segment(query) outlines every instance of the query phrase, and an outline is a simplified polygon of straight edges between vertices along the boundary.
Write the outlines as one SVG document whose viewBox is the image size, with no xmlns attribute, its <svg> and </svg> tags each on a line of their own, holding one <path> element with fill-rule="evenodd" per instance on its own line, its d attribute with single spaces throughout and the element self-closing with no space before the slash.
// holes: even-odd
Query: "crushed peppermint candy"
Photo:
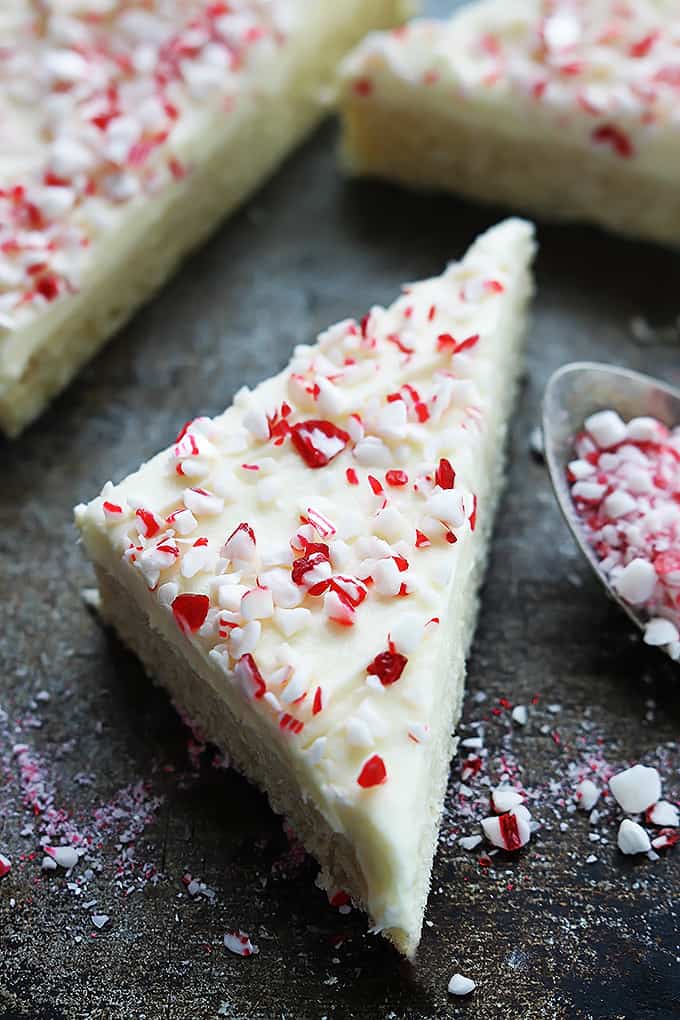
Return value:
<svg viewBox="0 0 680 1020">
<path fill-rule="evenodd" d="M 251 942 L 250 936 L 246 933 L 240 930 L 227 932 L 224 936 L 224 946 L 232 953 L 244 957 L 259 954 L 259 947 Z"/>
<path fill-rule="evenodd" d="M 640 813 L 655 805 L 661 798 L 661 780 L 657 769 L 637 764 L 636 765 L 613 776 L 609 781 L 609 787 L 614 797 L 624 812 L 634 814 Z"/>
<path fill-rule="evenodd" d="M 651 842 L 648 835 L 641 825 L 629 819 L 623 819 L 618 830 L 617 841 L 618 846 L 622 853 L 628 855 L 632 855 L 648 852 L 651 848 Z"/>
<path fill-rule="evenodd" d="M 464 996 L 470 994 L 476 987 L 476 983 L 470 978 L 456 972 L 450 979 L 447 987 L 448 993 L 457 996 Z"/>
<path fill-rule="evenodd" d="M 575 456 L 567 466 L 572 498 L 589 543 L 600 561 L 601 569 L 619 596 L 643 616 L 646 622 L 645 643 L 664 647 L 673 659 L 680 659 L 680 426 L 672 428 L 651 417 L 636 417 L 625 423 L 615 411 L 604 410 L 589 416 L 575 444 Z"/>
</svg>

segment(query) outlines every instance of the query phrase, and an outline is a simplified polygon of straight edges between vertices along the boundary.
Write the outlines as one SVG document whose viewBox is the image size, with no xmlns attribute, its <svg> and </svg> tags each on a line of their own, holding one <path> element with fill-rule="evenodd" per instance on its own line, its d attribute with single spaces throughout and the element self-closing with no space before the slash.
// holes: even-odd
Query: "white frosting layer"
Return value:
<svg viewBox="0 0 680 1020">
<path fill-rule="evenodd" d="M 233 707 L 257 740 L 274 741 L 305 796 L 311 798 L 331 827 L 351 840 L 368 889 L 367 906 L 378 926 L 412 930 L 421 920 L 413 915 L 413 893 L 423 866 L 423 835 L 439 805 L 427 805 L 432 754 L 447 744 L 453 706 L 440 704 L 458 621 L 469 612 L 456 593 L 472 600 L 469 578 L 485 544 L 519 342 L 530 287 L 528 269 L 533 251 L 532 228 L 522 220 L 508 220 L 479 239 L 464 259 L 437 278 L 413 285 L 388 309 L 374 308 L 361 324 L 348 320 L 323 333 L 315 346 L 299 346 L 288 369 L 251 391 L 243 389 L 223 416 L 192 421 L 174 445 L 76 513 L 90 555 L 132 592 L 131 613 L 147 612 L 153 624 Z"/>
<path fill-rule="evenodd" d="M 344 67 L 348 84 L 365 103 L 403 101 L 394 97 L 395 89 L 406 88 L 425 109 L 430 105 L 454 115 L 488 123 L 493 130 L 520 136 L 572 137 L 578 143 L 601 152 L 603 158 L 629 161 L 632 166 L 675 182 L 680 152 L 680 21 L 676 0 L 493 0 L 486 0 L 463 7 L 447 22 L 421 20 L 390 33 L 372 33 L 348 59 Z"/>
</svg>

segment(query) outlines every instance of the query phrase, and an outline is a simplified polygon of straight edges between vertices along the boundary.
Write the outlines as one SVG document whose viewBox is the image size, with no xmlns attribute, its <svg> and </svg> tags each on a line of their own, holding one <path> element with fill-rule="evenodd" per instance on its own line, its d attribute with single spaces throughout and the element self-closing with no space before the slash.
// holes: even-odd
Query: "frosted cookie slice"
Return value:
<svg viewBox="0 0 680 1020">
<path fill-rule="evenodd" d="M 318 120 L 323 111 L 322 94 L 339 60 L 368 29 L 393 24 L 411 8 L 407 0 L 348 0 L 342 3 L 309 3 L 304 0 L 72 0 L 68 1 L 4 0 L 0 8 L 0 427 L 13 436 L 32 420 L 135 308 L 157 288 L 187 251 L 200 242 L 279 162 Z"/>
<path fill-rule="evenodd" d="M 550 218 L 591 220 L 613 230 L 673 244 L 680 242 L 680 191 L 677 170 L 680 161 L 680 9 L 674 0 L 484 0 L 465 6 L 448 21 L 415 21 L 404 29 L 370 35 L 346 61 L 343 78 L 344 152 L 349 169 L 357 173 L 389 177 L 417 187 L 446 189 L 483 200 L 502 201 Z"/>
<path fill-rule="evenodd" d="M 75 511 L 85 546 L 96 567 L 105 616 L 174 700 L 269 798 L 321 864 L 321 881 L 331 894 L 346 892 L 403 953 L 412 956 L 418 944 L 462 694 L 466 653 L 472 637 L 490 530 L 503 475 L 503 447 L 520 367 L 534 248 L 532 226 L 510 219 L 486 233 L 440 277 L 414 284 L 388 310 L 377 306 L 359 322 L 347 319 L 322 334 L 315 346 L 298 346 L 289 368 L 250 391 L 242 389 L 224 415 L 189 422 L 172 445 L 118 485 L 107 484 L 100 497 Z"/>
</svg>

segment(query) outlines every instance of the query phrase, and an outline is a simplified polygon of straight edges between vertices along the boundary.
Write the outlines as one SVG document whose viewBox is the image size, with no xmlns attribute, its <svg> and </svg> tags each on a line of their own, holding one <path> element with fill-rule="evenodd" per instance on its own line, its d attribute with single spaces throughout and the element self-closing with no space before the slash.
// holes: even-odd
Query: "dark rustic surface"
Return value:
<svg viewBox="0 0 680 1020">
<path fill-rule="evenodd" d="M 648 371 L 680 384 L 678 344 L 668 337 L 642 344 L 629 331 L 634 314 L 665 324 L 680 312 L 680 259 L 667 251 L 615 240 L 588 229 L 541 227 L 536 311 L 529 347 L 527 380 L 512 435 L 510 482 L 500 511 L 478 633 L 470 663 L 466 723 L 487 716 L 486 741 L 492 757 L 504 746 L 518 760 L 542 825 L 528 850 L 487 870 L 454 844 L 460 817 L 451 795 L 419 960 L 408 966 L 381 940 L 367 936 L 362 915 L 340 916 L 313 885 L 314 864 L 289 851 L 280 825 L 263 798 L 232 772 L 211 767 L 209 749 L 195 770 L 187 757 L 187 733 L 162 694 L 149 686 L 138 665 L 87 611 L 80 595 L 93 576 L 76 544 L 70 509 L 170 441 L 185 418 L 221 411 L 237 388 L 282 368 L 295 341 L 306 341 L 328 323 L 392 298 L 402 281 L 435 273 L 502 213 L 446 198 L 416 197 L 379 184 L 346 184 L 335 173 L 333 128 L 326 128 L 196 256 L 20 441 L 2 445 L 0 703 L 9 717 L 0 730 L 0 850 L 13 856 L 14 868 L 0 884 L 0 1019 L 261 1020 L 496 1018 L 640 1017 L 667 1020 L 680 1015 L 680 853 L 634 862 L 617 854 L 610 818 L 603 847 L 589 843 L 587 818 L 561 813 L 568 829 L 559 831 L 559 789 L 585 731 L 617 766 L 642 758 L 661 765 L 668 795 L 680 796 L 678 673 L 663 657 L 645 649 L 586 573 L 558 516 L 543 467 L 529 456 L 528 441 L 547 374 L 566 359 L 592 357 Z M 31 815 L 22 806 L 8 745 L 20 739 L 44 759 L 58 802 L 81 819 L 127 785 L 143 779 L 162 804 L 136 845 L 136 860 L 162 875 L 127 897 L 114 888 L 116 837 L 97 851 L 101 868 L 79 897 L 61 874 L 42 874 L 37 835 L 19 836 Z M 510 738 L 505 714 L 489 712 L 501 695 L 524 704 L 541 695 L 528 727 Z M 235 926 L 250 932 L 261 953 L 247 961 L 227 954 L 221 936 Z M 445 988 L 454 969 L 474 977 L 479 989 L 467 1002 L 452 1001 Z M 215 901 L 187 897 L 181 878 L 187 871 L 215 890 Z M 99 933 L 89 919 L 93 911 L 111 918 Z M 41 689 L 52 699 L 31 703 Z M 599 861 L 583 863 L 594 848 Z"/>
</svg>

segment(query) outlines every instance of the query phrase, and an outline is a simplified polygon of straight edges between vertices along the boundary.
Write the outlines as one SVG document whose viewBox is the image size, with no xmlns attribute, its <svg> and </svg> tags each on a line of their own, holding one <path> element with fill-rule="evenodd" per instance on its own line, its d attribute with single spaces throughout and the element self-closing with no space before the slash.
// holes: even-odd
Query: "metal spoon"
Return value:
<svg viewBox="0 0 680 1020">
<path fill-rule="evenodd" d="M 652 416 L 670 427 L 680 426 L 680 391 L 653 378 L 633 371 L 590 362 L 577 362 L 565 365 L 553 374 L 546 387 L 543 403 L 543 439 L 545 455 L 553 488 L 562 513 L 579 548 L 609 595 L 624 611 L 633 623 L 644 632 L 646 620 L 616 593 L 602 569 L 594 550 L 587 540 L 571 497 L 567 474 L 567 464 L 575 458 L 574 445 L 577 434 L 582 431 L 585 419 L 595 412 L 612 408 L 626 421 L 638 416 Z"/>
</svg>

